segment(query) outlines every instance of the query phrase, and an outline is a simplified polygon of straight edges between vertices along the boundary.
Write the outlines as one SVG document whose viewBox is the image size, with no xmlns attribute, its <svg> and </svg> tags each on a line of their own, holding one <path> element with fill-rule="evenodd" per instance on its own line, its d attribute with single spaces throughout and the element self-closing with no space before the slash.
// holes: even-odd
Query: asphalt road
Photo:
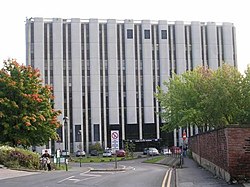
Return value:
<svg viewBox="0 0 250 187">
<path fill-rule="evenodd" d="M 123 171 L 89 171 L 88 167 L 105 169 L 106 168 L 114 168 L 114 163 L 90 164 L 83 164 L 81 168 L 79 167 L 74 167 L 68 171 L 62 171 L 40 172 L 31 175 L 19 177 L 4 179 L 0 180 L 0 187 L 80 187 L 78 186 L 85 187 L 138 187 L 162 187 L 163 180 L 168 184 L 168 181 L 166 173 L 170 173 L 170 168 L 161 165 L 141 163 L 141 160 L 132 160 L 134 161 L 118 162 L 118 168 L 127 168 Z"/>
</svg>

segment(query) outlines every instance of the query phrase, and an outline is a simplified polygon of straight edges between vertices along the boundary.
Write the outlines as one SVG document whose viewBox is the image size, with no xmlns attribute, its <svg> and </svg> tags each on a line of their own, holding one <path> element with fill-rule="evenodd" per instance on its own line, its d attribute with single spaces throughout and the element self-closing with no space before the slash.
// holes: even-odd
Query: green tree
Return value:
<svg viewBox="0 0 250 187">
<path fill-rule="evenodd" d="M 98 142 L 95 143 L 90 145 L 89 149 L 91 150 L 102 151 L 103 150 L 101 144 Z"/>
<path fill-rule="evenodd" d="M 133 158 L 134 157 L 135 145 L 133 142 L 126 141 L 125 143 L 125 147 L 126 157 L 132 157 Z"/>
<path fill-rule="evenodd" d="M 211 78 L 207 80 L 206 85 L 209 85 L 205 91 L 207 94 L 207 96 L 203 98 L 202 103 L 203 101 L 204 115 L 207 118 L 206 123 L 210 124 L 210 126 L 221 127 L 225 125 L 232 124 L 237 124 L 242 122 L 239 119 L 239 115 L 243 112 L 242 103 L 243 96 L 242 91 L 242 85 L 243 77 L 239 71 L 235 68 L 231 66 L 225 64 L 219 68 L 215 71 L 213 71 Z"/>
<path fill-rule="evenodd" d="M 191 71 L 186 72 L 180 75 L 174 75 L 168 82 L 164 82 L 167 89 L 166 93 L 159 86 L 157 94 L 155 94 L 160 103 L 162 109 L 160 114 L 166 122 L 162 130 L 171 131 L 176 128 L 183 127 L 187 125 L 193 125 L 202 126 L 206 125 L 217 128 L 230 124 L 250 123 L 250 120 L 246 118 L 250 113 L 250 98 L 249 94 L 250 88 L 250 69 L 245 79 L 236 68 L 223 64 L 218 70 L 213 71 L 204 67 L 199 67 Z M 248 99 L 248 103 L 243 101 Z"/>
<path fill-rule="evenodd" d="M 20 65 L 14 60 L 9 60 L 4 62 L 4 66 L 0 71 L 0 142 L 6 144 L 13 146 L 17 146 L 20 145 L 24 147 L 35 145 L 43 145 L 52 139 L 57 139 L 58 135 L 56 129 L 60 127 L 61 123 L 57 120 L 57 116 L 62 112 L 53 109 L 53 98 L 52 89 L 49 85 L 44 86 L 40 78 L 40 74 L 38 69 L 33 69 L 32 67 Z"/>
<path fill-rule="evenodd" d="M 241 88 L 242 100 L 240 100 L 240 104 L 242 107 L 241 113 L 239 115 L 239 121 L 244 124 L 250 124 L 250 67 L 249 65 L 246 71 L 245 70 L 245 75 L 243 80 L 241 84 L 242 84 Z"/>
</svg>

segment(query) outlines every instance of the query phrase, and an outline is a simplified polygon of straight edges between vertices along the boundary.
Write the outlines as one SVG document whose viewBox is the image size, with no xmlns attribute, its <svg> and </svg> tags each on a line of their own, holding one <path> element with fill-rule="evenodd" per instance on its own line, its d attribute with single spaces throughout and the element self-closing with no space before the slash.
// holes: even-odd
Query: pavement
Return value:
<svg viewBox="0 0 250 187">
<path fill-rule="evenodd" d="M 31 175 L 38 174 L 38 172 L 23 171 L 17 170 L 13 170 L 2 167 L 0 167 L 0 180 L 11 178 L 18 177 L 26 176 Z"/>
<path fill-rule="evenodd" d="M 250 183 L 238 184 L 229 184 L 225 182 L 225 181 L 212 174 L 212 173 L 198 165 L 193 159 L 186 157 L 184 157 L 184 163 L 181 167 L 176 169 L 176 187 L 222 187 L 226 186 L 239 187 L 250 187 Z"/>
</svg>

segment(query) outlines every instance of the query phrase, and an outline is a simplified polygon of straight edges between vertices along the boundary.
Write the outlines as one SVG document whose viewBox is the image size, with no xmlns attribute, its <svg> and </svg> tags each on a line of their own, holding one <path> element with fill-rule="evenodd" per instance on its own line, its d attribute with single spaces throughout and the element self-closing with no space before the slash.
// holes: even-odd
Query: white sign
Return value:
<svg viewBox="0 0 250 187">
<path fill-rule="evenodd" d="M 111 146 L 112 150 L 119 150 L 119 131 L 118 130 L 114 130 L 112 131 L 111 132 Z"/>
<path fill-rule="evenodd" d="M 60 150 L 56 150 L 56 158 L 60 158 L 61 152 Z"/>
<path fill-rule="evenodd" d="M 51 155 L 51 149 L 42 149 L 42 154 L 44 154 L 46 150 L 48 153 L 49 154 Z"/>
</svg>

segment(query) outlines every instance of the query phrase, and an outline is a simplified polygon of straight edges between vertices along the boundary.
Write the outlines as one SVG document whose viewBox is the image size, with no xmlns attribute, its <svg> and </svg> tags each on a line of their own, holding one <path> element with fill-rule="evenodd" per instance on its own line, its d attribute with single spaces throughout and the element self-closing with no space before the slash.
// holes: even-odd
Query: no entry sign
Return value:
<svg viewBox="0 0 250 187">
<path fill-rule="evenodd" d="M 112 134 L 112 139 L 119 139 L 119 133 L 115 131 L 116 132 L 112 132 L 112 133 L 111 136 Z"/>
<path fill-rule="evenodd" d="M 112 150 L 119 150 L 119 131 L 118 130 L 114 130 L 112 131 L 111 132 L 111 146 Z"/>
</svg>

